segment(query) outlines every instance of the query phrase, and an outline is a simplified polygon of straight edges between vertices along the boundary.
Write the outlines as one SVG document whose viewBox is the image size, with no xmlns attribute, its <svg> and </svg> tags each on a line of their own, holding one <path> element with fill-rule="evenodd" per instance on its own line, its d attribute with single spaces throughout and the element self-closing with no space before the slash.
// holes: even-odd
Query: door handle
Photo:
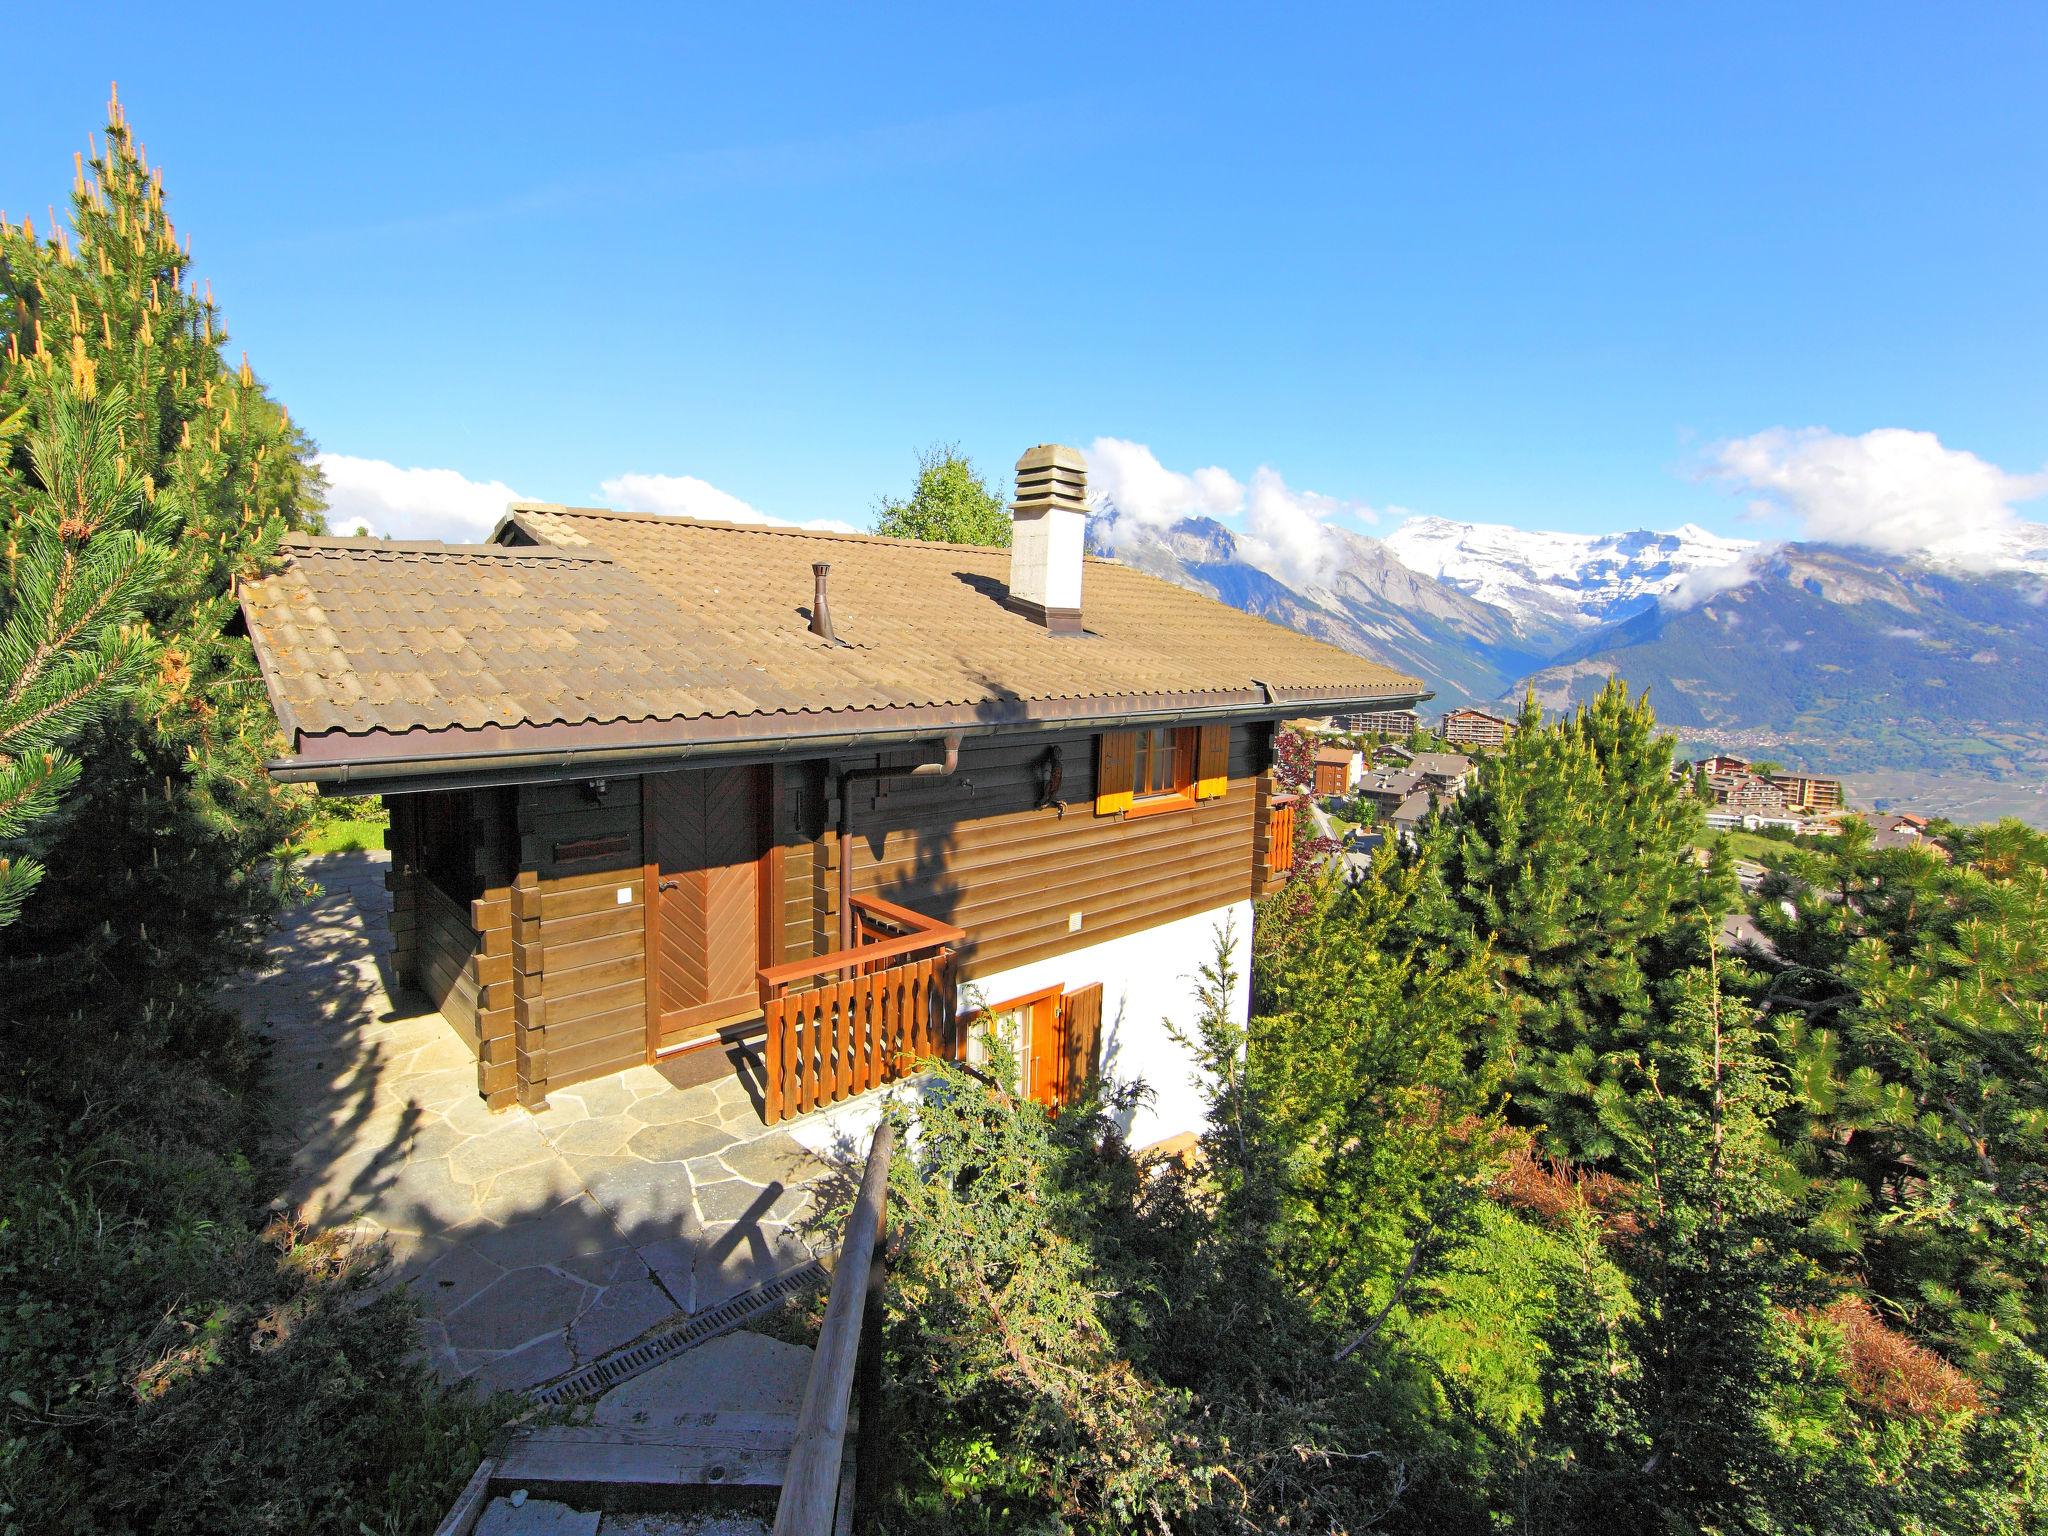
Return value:
<svg viewBox="0 0 2048 1536">
<path fill-rule="evenodd" d="M 680 885 L 679 879 L 663 877 L 658 880 L 657 887 L 658 892 L 666 892 L 679 889 Z"/>
</svg>

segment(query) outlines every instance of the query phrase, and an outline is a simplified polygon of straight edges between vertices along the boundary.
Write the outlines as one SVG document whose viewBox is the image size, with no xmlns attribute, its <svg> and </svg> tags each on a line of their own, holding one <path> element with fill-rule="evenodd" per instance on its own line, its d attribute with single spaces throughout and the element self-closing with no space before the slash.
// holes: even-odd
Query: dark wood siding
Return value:
<svg viewBox="0 0 2048 1536">
<path fill-rule="evenodd" d="M 647 1013 L 641 781 L 634 777 L 607 780 L 602 795 L 577 782 L 523 787 L 518 798 L 518 874 L 510 891 L 511 965 L 516 974 L 513 1050 L 522 1098 L 537 1103 L 549 1090 L 618 1071 L 647 1059 Z"/>
<path fill-rule="evenodd" d="M 1231 731 L 1224 796 L 1145 816 L 1096 816 L 1096 753 L 1093 733 L 965 742 L 954 777 L 854 785 L 854 886 L 967 929 L 960 974 L 968 980 L 1245 899 L 1253 893 L 1256 825 L 1269 765 L 1270 733 L 1263 727 L 1238 727 Z M 784 958 L 807 958 L 832 949 L 836 932 L 837 836 L 822 824 L 833 809 L 821 766 L 785 766 L 779 781 L 775 834 L 782 845 Z M 1059 807 L 1038 808 L 1048 752 L 1060 752 Z M 882 761 L 903 766 L 918 759 L 905 753 Z"/>
</svg>

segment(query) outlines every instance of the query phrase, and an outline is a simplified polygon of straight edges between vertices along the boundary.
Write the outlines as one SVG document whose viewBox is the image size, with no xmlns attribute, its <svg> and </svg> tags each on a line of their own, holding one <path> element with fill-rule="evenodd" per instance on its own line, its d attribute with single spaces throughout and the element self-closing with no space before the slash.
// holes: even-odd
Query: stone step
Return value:
<svg viewBox="0 0 2048 1536">
<path fill-rule="evenodd" d="M 563 1501 L 580 1509 L 623 1510 L 658 1508 L 713 1489 L 755 1499 L 781 1486 L 813 1351 L 741 1330 L 706 1342 L 614 1387 L 595 1403 L 586 1422 L 532 1427 L 511 1436 L 488 1479 L 491 1492 Z"/>
<path fill-rule="evenodd" d="M 595 1423 L 546 1427 L 523 1435 L 508 1445 L 493 1475 L 493 1487 L 523 1488 L 537 1494 L 594 1501 L 606 1507 L 642 1507 L 671 1488 L 780 1489 L 795 1429 L 795 1415 L 727 1411 L 661 1419 L 642 1424 Z"/>
<path fill-rule="evenodd" d="M 769 1536 L 773 1520 L 768 1515 L 705 1509 L 687 1511 L 619 1513 L 579 1509 L 555 1500 L 529 1499 L 516 1504 L 503 1495 L 490 1503 L 475 1529 L 475 1536 Z"/>
</svg>

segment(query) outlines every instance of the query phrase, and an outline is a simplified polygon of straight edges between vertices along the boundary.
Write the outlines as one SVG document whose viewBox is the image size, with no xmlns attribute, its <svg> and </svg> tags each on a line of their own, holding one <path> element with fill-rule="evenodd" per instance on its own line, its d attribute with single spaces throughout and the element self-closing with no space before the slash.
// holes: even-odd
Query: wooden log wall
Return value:
<svg viewBox="0 0 2048 1536">
<path fill-rule="evenodd" d="M 1226 794 L 1161 814 L 1094 815 L 1095 736 L 1079 732 L 1023 740 L 969 739 L 952 778 L 855 784 L 855 892 L 881 896 L 967 930 L 956 971 L 966 981 L 1248 898 L 1259 874 L 1256 842 L 1270 776 L 1270 728 L 1237 726 L 1231 732 Z M 785 959 L 811 958 L 836 946 L 837 858 L 830 780 L 807 764 L 782 771 L 775 830 L 782 845 Z M 1060 750 L 1059 808 L 1039 808 L 1048 749 Z M 915 753 L 886 760 L 908 765 Z"/>
<path fill-rule="evenodd" d="M 498 1107 L 513 1101 L 508 1039 L 512 1020 L 509 890 L 512 855 L 510 832 L 511 792 L 502 790 L 453 791 L 434 805 L 423 795 L 391 797 L 393 866 L 385 879 L 393 895 L 392 925 L 395 974 L 424 994 L 460 1034 L 478 1059 L 479 1093 Z M 462 883 L 462 890 L 450 891 L 423 868 L 423 819 L 431 813 L 453 818 L 461 825 L 465 854 L 460 867 L 443 872 Z"/>
<path fill-rule="evenodd" d="M 515 981 L 510 1045 L 520 1101 L 538 1106 L 551 1089 L 613 1073 L 646 1060 L 648 1047 L 641 781 L 636 778 L 609 779 L 601 797 L 579 782 L 523 786 L 518 801 L 518 872 L 510 892 L 510 969 Z"/>
</svg>

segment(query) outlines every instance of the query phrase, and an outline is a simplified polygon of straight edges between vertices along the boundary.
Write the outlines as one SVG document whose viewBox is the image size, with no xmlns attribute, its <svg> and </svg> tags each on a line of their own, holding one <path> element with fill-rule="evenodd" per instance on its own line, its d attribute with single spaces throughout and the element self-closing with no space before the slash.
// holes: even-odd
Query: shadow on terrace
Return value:
<svg viewBox="0 0 2048 1536">
<path fill-rule="evenodd" d="M 268 968 L 246 979 L 234 1001 L 272 1046 L 277 1128 L 292 1171 L 285 1199 L 318 1228 L 340 1228 L 389 1252 L 391 1280 L 410 1284 L 422 1304 L 424 1348 L 442 1377 L 524 1390 L 574 1370 L 677 1318 L 703 1311 L 812 1261 L 808 1226 L 832 1167 L 781 1128 L 769 1130 L 738 1077 L 680 1089 L 651 1066 L 555 1092 L 545 1112 L 489 1111 L 477 1095 L 475 1064 L 461 1038 L 421 996 L 396 986 L 390 968 L 388 854 L 335 854 L 307 863 L 322 893 L 289 915 L 270 940 Z"/>
</svg>

